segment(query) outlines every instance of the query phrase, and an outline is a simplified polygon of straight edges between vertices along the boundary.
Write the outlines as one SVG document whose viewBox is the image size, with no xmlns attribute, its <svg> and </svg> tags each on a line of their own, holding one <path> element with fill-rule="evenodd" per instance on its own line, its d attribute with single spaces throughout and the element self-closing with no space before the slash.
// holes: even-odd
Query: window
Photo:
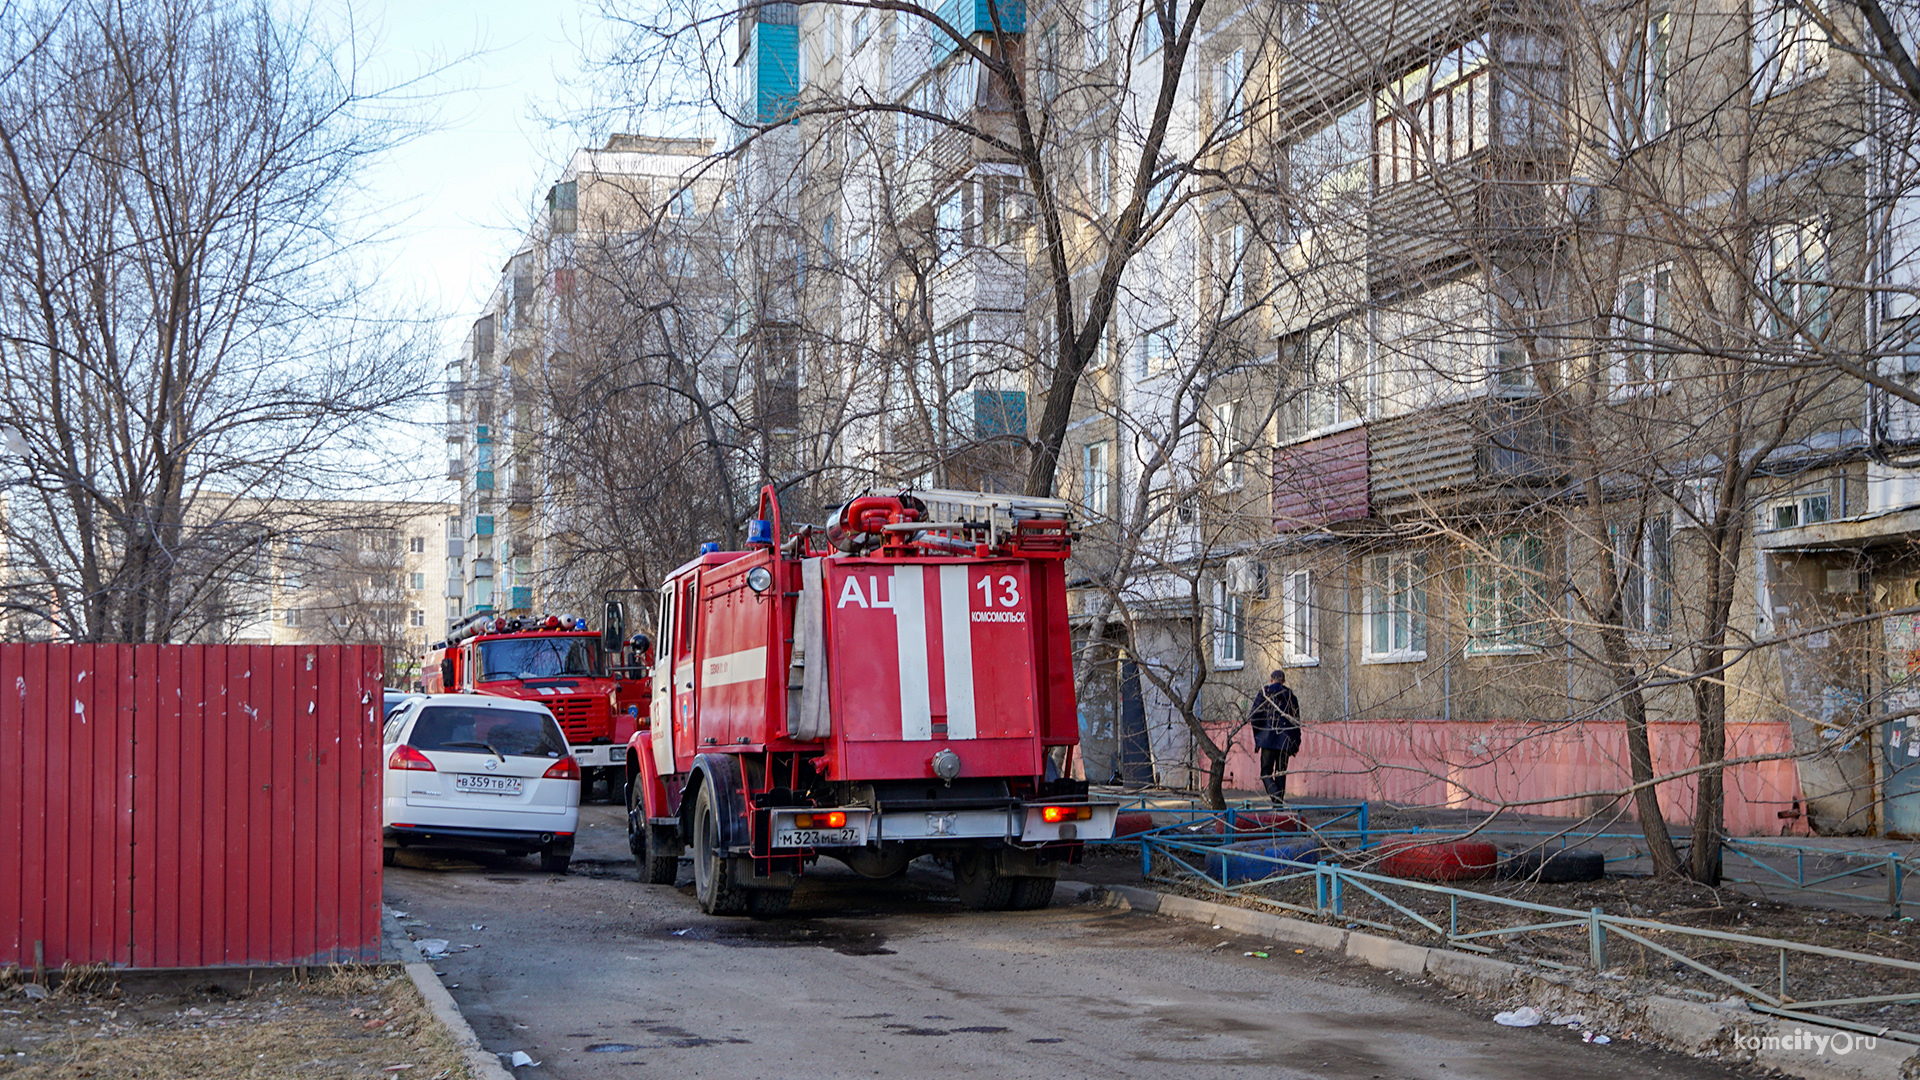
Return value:
<svg viewBox="0 0 1920 1080">
<path fill-rule="evenodd" d="M 946 197 L 936 208 L 936 265 L 944 265 L 953 262 L 966 243 L 966 225 L 968 185 L 962 184 Z"/>
<path fill-rule="evenodd" d="M 1236 669 L 1245 665 L 1245 598 L 1229 589 L 1227 581 L 1214 582 L 1213 638 L 1214 662 L 1215 669 Z"/>
<path fill-rule="evenodd" d="M 1491 81 L 1486 40 L 1482 39 L 1458 47 L 1393 84 L 1375 97 L 1374 120 L 1376 146 L 1375 183 L 1380 189 L 1424 178 L 1430 166 L 1459 160 L 1490 145 Z"/>
<path fill-rule="evenodd" d="M 1657 9 L 1634 35 L 1623 66 L 1622 76 L 1626 83 L 1627 99 L 1623 104 L 1622 114 L 1634 130 L 1630 142 L 1637 143 L 1657 139 L 1670 128 L 1670 106 L 1669 97 L 1670 61 L 1674 17 L 1671 11 Z"/>
<path fill-rule="evenodd" d="M 1281 584 L 1283 651 L 1286 662 L 1292 664 L 1317 664 L 1316 628 L 1311 596 L 1311 571 L 1300 570 L 1284 575 Z"/>
<path fill-rule="evenodd" d="M 1223 314 L 1231 315 L 1244 309 L 1246 305 L 1244 265 L 1247 253 L 1245 225 L 1236 225 L 1215 235 L 1213 245 L 1213 276 L 1219 287 L 1220 307 Z"/>
<path fill-rule="evenodd" d="M 1528 651 L 1538 647 L 1547 606 L 1545 588 L 1545 542 L 1540 538 L 1514 532 L 1494 539 L 1488 546 L 1489 563 L 1468 569 L 1467 614 L 1470 653 L 1490 653 Z"/>
<path fill-rule="evenodd" d="M 1763 527 L 1774 529 L 1795 528 L 1829 521 L 1833 500 L 1828 492 L 1806 493 L 1795 498 L 1769 503 L 1763 515 Z"/>
<path fill-rule="evenodd" d="M 425 587 L 425 574 L 416 572 L 409 575 L 409 586 L 412 591 L 422 591 Z"/>
<path fill-rule="evenodd" d="M 1824 73 L 1828 60 L 1829 38 L 1820 25 L 1827 8 L 1824 0 L 1756 0 L 1753 8 L 1756 21 L 1753 37 L 1753 67 L 1756 94 L 1764 95 L 1788 88 L 1804 80 Z"/>
<path fill-rule="evenodd" d="M 1038 47 L 1036 51 L 1037 85 L 1039 97 L 1042 102 L 1051 102 L 1059 96 L 1059 51 L 1057 26 L 1048 23 L 1040 32 Z"/>
<path fill-rule="evenodd" d="M 1670 622 L 1672 583 L 1671 523 L 1663 513 L 1625 527 L 1615 526 L 1612 531 L 1620 593 L 1623 625 L 1629 632 L 1649 638 L 1665 636 Z"/>
<path fill-rule="evenodd" d="M 425 614 L 424 610 L 415 608 L 411 611 L 410 622 L 411 626 L 417 628 L 425 626 Z"/>
<path fill-rule="evenodd" d="M 1764 322 L 1770 335 L 1781 347 L 1792 348 L 1802 342 L 1817 345 L 1826 335 L 1830 322 L 1831 285 L 1827 277 L 1827 240 L 1824 226 L 1816 222 L 1796 222 L 1775 226 L 1768 231 L 1766 259 L 1769 275 L 1766 285 Z"/>
<path fill-rule="evenodd" d="M 1212 441 L 1213 458 L 1217 481 L 1221 490 L 1231 490 L 1239 487 L 1244 481 L 1244 463 L 1239 454 L 1240 445 L 1238 432 L 1239 402 L 1217 403 L 1213 408 Z"/>
<path fill-rule="evenodd" d="M 1170 322 L 1143 332 L 1137 346 L 1137 376 L 1143 378 L 1167 370 L 1173 365 L 1178 324 Z"/>
<path fill-rule="evenodd" d="M 409 551 L 416 554 L 424 553 L 425 547 L 425 538 L 419 536 L 409 537 Z"/>
<path fill-rule="evenodd" d="M 853 19 L 851 31 L 851 45 L 856 50 L 867 41 L 871 34 L 872 24 L 872 9 L 862 8 L 857 11 Z"/>
<path fill-rule="evenodd" d="M 1614 389 L 1617 394 L 1643 393 L 1665 389 L 1671 378 L 1673 344 L 1670 329 L 1674 308 L 1672 267 L 1666 263 L 1629 276 L 1623 281 L 1617 306 L 1615 335 L 1620 343 L 1619 355 L 1614 365 Z"/>
<path fill-rule="evenodd" d="M 1179 532 L 1184 533 L 1198 525 L 1200 508 L 1198 498 L 1191 494 L 1179 495 L 1171 488 L 1162 488 L 1150 492 L 1146 512 L 1145 532 L 1157 535 L 1170 535 Z"/>
<path fill-rule="evenodd" d="M 1000 175 L 986 177 L 980 184 L 981 202 L 981 242 L 997 246 L 1017 240 L 1020 224 L 1025 217 L 1025 203 L 1020 178 L 1013 176 Z"/>
<path fill-rule="evenodd" d="M 1161 49 L 1164 44 L 1164 32 L 1160 21 L 1163 16 L 1172 20 L 1178 20 L 1173 0 L 1148 0 L 1142 7 L 1142 38 L 1143 42 L 1142 55 L 1149 56 Z M 1175 21 L 1176 30 L 1179 24 Z"/>
<path fill-rule="evenodd" d="M 1368 187 L 1368 166 L 1373 150 L 1369 127 L 1372 117 L 1372 106 L 1363 100 L 1295 142 L 1288 149 L 1287 162 L 1290 184 L 1297 198 L 1308 203 L 1328 204 L 1345 195 L 1364 194 Z"/>
<path fill-rule="evenodd" d="M 1110 469 L 1109 457 L 1110 443 L 1105 441 L 1086 444 L 1083 448 L 1082 491 L 1082 502 L 1089 515 L 1105 516 L 1109 511 Z"/>
<path fill-rule="evenodd" d="M 1109 27 L 1108 0 L 1087 0 L 1085 9 L 1087 38 L 1086 47 L 1086 66 L 1093 67 L 1105 61 L 1108 54 L 1108 41 Z"/>
<path fill-rule="evenodd" d="M 1417 554 L 1401 553 L 1368 557 L 1365 562 L 1366 580 L 1364 593 L 1365 659 L 1378 662 L 1392 662 L 1424 660 L 1426 647 L 1426 589 L 1424 559 Z"/>
<path fill-rule="evenodd" d="M 1288 433 L 1293 438 L 1306 438 L 1356 423 L 1366 418 L 1367 342 L 1363 323 L 1357 318 L 1342 323 L 1291 336 L 1280 343 L 1282 368 L 1303 388 L 1291 403 Z"/>
<path fill-rule="evenodd" d="M 284 610 L 284 625 L 288 627 L 293 627 L 298 628 L 301 624 L 301 609 L 291 607 Z"/>
<path fill-rule="evenodd" d="M 1111 153 L 1106 143 L 1097 141 L 1089 148 L 1087 158 L 1087 194 L 1090 211 L 1096 216 L 1108 214 L 1112 211 Z"/>
<path fill-rule="evenodd" d="M 1226 132 L 1236 130 L 1244 124 L 1246 117 L 1244 98 L 1246 86 L 1245 50 L 1236 49 L 1225 57 L 1215 69 L 1213 100 L 1214 106 L 1214 125 L 1219 131 Z"/>
</svg>

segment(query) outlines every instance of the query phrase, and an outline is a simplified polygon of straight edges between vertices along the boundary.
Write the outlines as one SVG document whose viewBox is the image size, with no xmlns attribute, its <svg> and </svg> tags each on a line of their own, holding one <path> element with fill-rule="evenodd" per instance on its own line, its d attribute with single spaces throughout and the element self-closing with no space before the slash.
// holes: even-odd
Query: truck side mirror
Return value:
<svg viewBox="0 0 1920 1080">
<path fill-rule="evenodd" d="M 442 683 L 442 692 L 453 692 L 457 689 L 455 685 L 455 663 L 451 657 L 443 657 L 440 662 L 440 671 Z"/>
<path fill-rule="evenodd" d="M 623 606 L 616 600 L 608 600 L 605 604 L 600 637 L 601 648 L 605 652 L 618 652 L 626 636 Z"/>
</svg>

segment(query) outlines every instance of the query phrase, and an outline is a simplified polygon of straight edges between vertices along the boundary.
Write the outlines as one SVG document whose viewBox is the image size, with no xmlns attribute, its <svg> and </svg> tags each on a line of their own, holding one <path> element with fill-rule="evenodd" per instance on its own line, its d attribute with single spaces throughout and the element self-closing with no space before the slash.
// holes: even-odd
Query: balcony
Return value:
<svg viewBox="0 0 1920 1080">
<path fill-rule="evenodd" d="M 1369 423 L 1369 488 L 1374 510 L 1390 515 L 1395 508 L 1431 507 L 1434 499 L 1468 499 L 1507 490 L 1559 483 L 1566 476 L 1564 437 L 1533 399 L 1477 398 Z"/>
<path fill-rule="evenodd" d="M 1283 532 L 1369 517 L 1369 440 L 1367 427 L 1361 426 L 1274 449 L 1272 510 L 1275 532 Z"/>
</svg>

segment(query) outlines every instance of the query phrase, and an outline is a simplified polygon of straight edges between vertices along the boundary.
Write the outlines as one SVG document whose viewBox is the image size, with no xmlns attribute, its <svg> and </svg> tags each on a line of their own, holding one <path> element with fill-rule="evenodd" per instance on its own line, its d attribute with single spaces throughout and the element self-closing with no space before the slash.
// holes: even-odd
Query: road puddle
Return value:
<svg viewBox="0 0 1920 1080">
<path fill-rule="evenodd" d="M 735 924 L 703 924 L 666 932 L 659 936 L 690 940 L 705 941 L 733 947 L 763 948 L 817 947 L 852 956 L 893 955 L 895 951 L 886 947 L 886 938 L 877 932 L 813 922 L 752 922 Z"/>
</svg>

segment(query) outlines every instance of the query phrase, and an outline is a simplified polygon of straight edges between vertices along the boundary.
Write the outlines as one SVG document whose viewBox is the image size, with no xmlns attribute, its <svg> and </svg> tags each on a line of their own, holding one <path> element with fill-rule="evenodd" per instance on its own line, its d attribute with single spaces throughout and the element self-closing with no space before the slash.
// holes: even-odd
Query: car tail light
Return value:
<svg viewBox="0 0 1920 1080">
<path fill-rule="evenodd" d="M 1042 820 L 1046 823 L 1058 823 L 1066 821 L 1087 820 L 1092 817 L 1092 808 L 1087 806 L 1048 806 L 1043 808 L 1041 812 Z"/>
<path fill-rule="evenodd" d="M 543 779 L 559 779 L 580 780 L 580 770 L 576 759 L 572 756 L 568 755 L 557 761 L 543 774 Z"/>
<path fill-rule="evenodd" d="M 823 813 L 804 813 L 795 815 L 795 827 L 801 829 L 824 828 L 835 829 L 844 827 L 846 823 L 846 814 L 842 810 Z"/>
<path fill-rule="evenodd" d="M 389 769 L 404 770 L 436 771 L 435 766 L 421 751 L 411 745 L 403 744 L 398 746 L 389 758 L 388 765 Z"/>
</svg>

